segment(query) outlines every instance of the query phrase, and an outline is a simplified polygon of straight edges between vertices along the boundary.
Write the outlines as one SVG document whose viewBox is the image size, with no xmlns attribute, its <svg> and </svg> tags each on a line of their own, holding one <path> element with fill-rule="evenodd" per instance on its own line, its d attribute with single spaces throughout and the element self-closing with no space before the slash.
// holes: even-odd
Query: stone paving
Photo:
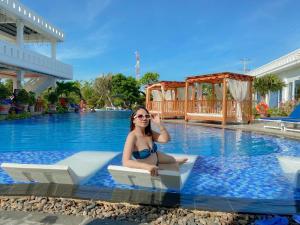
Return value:
<svg viewBox="0 0 300 225">
<path fill-rule="evenodd" d="M 44 224 L 67 225 L 136 225 L 139 223 L 119 221 L 107 219 L 92 218 L 81 216 L 71 216 L 55 214 L 44 213 L 36 212 L 32 212 L 8 211 L 4 211 L 0 210 L 0 225 L 40 225 Z"/>
</svg>

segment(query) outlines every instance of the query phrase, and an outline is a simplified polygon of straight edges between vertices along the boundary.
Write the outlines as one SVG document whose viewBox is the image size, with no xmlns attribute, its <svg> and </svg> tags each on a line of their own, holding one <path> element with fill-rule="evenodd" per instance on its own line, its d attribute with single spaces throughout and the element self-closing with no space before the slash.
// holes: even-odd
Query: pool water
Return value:
<svg viewBox="0 0 300 225">
<path fill-rule="evenodd" d="M 195 165 L 181 192 L 186 194 L 258 199 L 299 199 L 300 195 L 292 186 L 290 182 L 284 175 L 277 160 L 277 156 L 300 156 L 300 145 L 299 141 L 246 132 L 180 124 L 165 124 L 171 135 L 171 141 L 166 144 L 158 144 L 159 150 L 168 153 L 181 153 L 193 155 L 198 155 Z M 93 113 L 49 115 L 14 121 L 0 121 L 0 162 L 34 163 L 51 164 L 63 159 L 79 151 L 89 150 L 104 151 L 118 151 L 120 154 L 107 164 L 121 164 L 121 153 L 129 129 L 129 120 L 130 112 L 104 112 Z M 101 187 L 112 187 L 133 188 L 123 185 L 116 185 L 105 167 L 84 184 Z M 14 183 L 4 171 L 0 169 L 0 183 Z"/>
</svg>

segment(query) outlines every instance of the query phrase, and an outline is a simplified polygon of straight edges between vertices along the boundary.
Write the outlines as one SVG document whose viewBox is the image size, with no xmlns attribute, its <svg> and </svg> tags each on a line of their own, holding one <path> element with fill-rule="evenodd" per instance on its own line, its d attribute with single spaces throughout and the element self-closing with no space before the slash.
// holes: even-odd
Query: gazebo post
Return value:
<svg viewBox="0 0 300 225">
<path fill-rule="evenodd" d="M 177 116 L 178 112 L 178 92 L 177 88 L 178 87 L 174 88 L 175 95 L 174 104 L 174 108 L 176 116 Z"/>
<path fill-rule="evenodd" d="M 252 90 L 252 80 L 247 81 L 249 82 L 249 95 L 250 93 L 249 99 L 250 103 L 249 104 L 250 108 L 249 112 L 250 111 L 249 115 L 250 119 L 249 117 L 249 123 L 252 122 L 252 93 L 253 95 Z"/>
<path fill-rule="evenodd" d="M 212 98 L 211 105 L 210 110 L 211 108 L 211 113 L 215 113 L 215 109 L 214 111 L 215 107 L 215 86 L 213 82 L 212 84 Z"/>
<path fill-rule="evenodd" d="M 227 90 L 226 79 L 224 76 L 223 81 L 223 102 L 222 106 L 223 112 L 223 118 L 222 125 L 225 126 L 227 121 Z"/>
<path fill-rule="evenodd" d="M 191 112 L 194 113 L 195 99 L 195 85 L 193 82 L 192 89 L 191 100 L 192 104 L 193 108 L 192 106 L 193 110 L 192 108 L 193 111 Z"/>
<path fill-rule="evenodd" d="M 185 120 L 187 123 L 188 119 L 187 117 L 188 107 L 188 89 L 189 85 L 187 80 L 186 79 L 185 88 L 185 108 L 184 106 L 185 112 Z"/>
<path fill-rule="evenodd" d="M 164 119 L 164 115 L 165 109 L 164 111 L 165 107 L 165 91 L 163 83 L 161 86 L 162 97 L 161 108 L 161 119 Z"/>
</svg>

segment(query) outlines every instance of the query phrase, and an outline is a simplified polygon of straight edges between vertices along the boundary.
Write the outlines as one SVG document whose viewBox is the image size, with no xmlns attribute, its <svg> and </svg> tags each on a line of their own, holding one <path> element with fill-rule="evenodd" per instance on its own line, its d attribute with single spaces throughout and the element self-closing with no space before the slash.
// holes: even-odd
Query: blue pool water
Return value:
<svg viewBox="0 0 300 225">
<path fill-rule="evenodd" d="M 181 192 L 186 194 L 244 198 L 265 199 L 299 199 L 299 195 L 284 175 L 279 165 L 277 157 L 282 155 L 289 156 L 300 156 L 300 141 L 274 137 L 254 133 L 179 124 L 166 124 L 172 138 L 168 144 L 158 144 L 160 150 L 167 153 L 182 153 L 199 156 L 191 173 L 184 187 Z M 15 121 L 0 121 L 0 162 L 37 163 L 47 164 L 54 163 L 79 151 L 87 150 L 108 151 L 122 151 L 124 142 L 129 130 L 129 118 L 130 112 L 99 112 L 95 113 L 50 115 Z M 103 187 L 116 187 L 131 188 L 124 186 L 116 185 L 108 173 L 105 167 L 84 184 Z M 0 170 L 0 183 L 14 183 L 4 171 Z M 121 154 L 108 163 L 121 164 Z"/>
</svg>

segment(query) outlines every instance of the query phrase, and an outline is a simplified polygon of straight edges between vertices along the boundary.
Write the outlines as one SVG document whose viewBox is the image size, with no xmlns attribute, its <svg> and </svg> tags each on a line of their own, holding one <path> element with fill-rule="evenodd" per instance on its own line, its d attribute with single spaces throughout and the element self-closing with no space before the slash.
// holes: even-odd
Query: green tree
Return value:
<svg viewBox="0 0 300 225">
<path fill-rule="evenodd" d="M 140 95 L 140 86 L 134 77 L 127 77 L 120 73 L 113 76 L 112 77 L 112 95 L 113 97 L 118 99 L 118 103 L 120 104 L 120 99 L 122 99 L 125 107 L 127 107 L 131 108 L 132 105 L 139 101 Z"/>
<path fill-rule="evenodd" d="M 142 86 L 148 85 L 159 81 L 159 79 L 160 75 L 157 73 L 151 72 L 147 72 L 147 74 L 146 72 L 140 80 L 139 79 L 139 84 Z"/>
<path fill-rule="evenodd" d="M 58 96 L 62 97 L 66 97 L 68 98 L 71 93 L 73 93 L 78 96 L 81 97 L 80 88 L 79 89 L 80 85 L 79 82 L 75 81 L 71 81 L 67 82 L 61 81 L 63 82 L 56 82 L 56 86 L 55 90 Z"/>
<path fill-rule="evenodd" d="M 277 75 L 273 74 L 268 74 L 261 77 L 255 79 L 254 84 L 254 88 L 262 98 L 263 101 L 265 101 L 266 93 L 267 95 L 269 91 L 274 92 L 281 90 L 282 88 L 286 86 L 285 84 Z"/>
<path fill-rule="evenodd" d="M 6 79 L 4 83 L 5 87 L 9 90 L 10 94 L 11 96 L 13 92 L 13 80 L 11 79 Z"/>
<path fill-rule="evenodd" d="M 98 97 L 99 101 L 105 102 L 104 103 L 106 106 L 108 102 L 111 105 L 109 106 L 113 106 L 111 95 L 112 85 L 112 77 L 113 75 L 109 73 L 110 74 L 103 75 L 95 79 L 94 86 L 95 95 Z"/>
</svg>

